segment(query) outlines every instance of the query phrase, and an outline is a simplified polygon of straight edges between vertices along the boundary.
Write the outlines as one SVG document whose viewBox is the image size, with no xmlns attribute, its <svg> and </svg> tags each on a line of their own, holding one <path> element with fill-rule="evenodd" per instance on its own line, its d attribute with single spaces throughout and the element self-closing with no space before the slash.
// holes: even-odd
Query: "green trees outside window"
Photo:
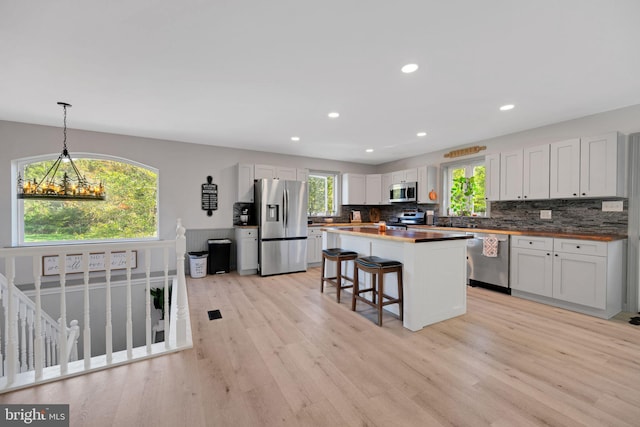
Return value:
<svg viewBox="0 0 640 427">
<path fill-rule="evenodd" d="M 158 220 L 157 211 L 158 176 L 155 171 L 134 164 L 112 160 L 94 159 L 73 159 L 79 169 L 90 181 L 104 181 L 107 193 L 107 201 L 79 201 L 23 200 L 23 243 L 44 242 L 151 238 L 157 237 Z M 24 166 L 23 175 L 25 179 L 41 178 L 54 160 L 31 163 Z"/>
<path fill-rule="evenodd" d="M 317 173 L 313 172 L 309 174 L 308 181 L 308 215 L 313 216 L 331 216 L 337 214 L 337 200 L 335 192 L 337 179 L 337 174 L 333 173 Z"/>
<path fill-rule="evenodd" d="M 482 214 L 486 213 L 485 187 L 485 165 L 475 164 L 452 167 L 450 170 L 450 192 L 449 209 L 453 215 L 464 216 Z"/>
</svg>

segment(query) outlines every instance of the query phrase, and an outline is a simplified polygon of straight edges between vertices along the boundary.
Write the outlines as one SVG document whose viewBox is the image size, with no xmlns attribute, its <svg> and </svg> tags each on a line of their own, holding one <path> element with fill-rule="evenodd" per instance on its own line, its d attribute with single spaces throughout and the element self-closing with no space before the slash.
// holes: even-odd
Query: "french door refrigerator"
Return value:
<svg viewBox="0 0 640 427">
<path fill-rule="evenodd" d="M 259 229 L 259 266 L 261 276 L 265 276 L 293 272 L 306 271 L 307 257 L 307 191 L 306 182 L 274 179 L 261 179 L 255 181 L 255 199 Z"/>
</svg>

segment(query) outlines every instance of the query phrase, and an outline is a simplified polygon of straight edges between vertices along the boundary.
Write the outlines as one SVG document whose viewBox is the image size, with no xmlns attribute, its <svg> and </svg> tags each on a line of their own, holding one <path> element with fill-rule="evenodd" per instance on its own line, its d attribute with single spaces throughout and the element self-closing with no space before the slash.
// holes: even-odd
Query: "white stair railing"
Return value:
<svg viewBox="0 0 640 427">
<path fill-rule="evenodd" d="M 36 365 L 40 368 L 54 365 L 55 361 L 40 350 L 36 354 L 41 354 L 45 357 L 35 358 L 36 347 L 42 348 L 48 342 L 55 354 L 57 350 L 57 342 L 61 332 L 60 323 L 55 321 L 46 312 L 42 311 L 38 314 L 37 305 L 31 299 L 18 289 L 14 288 L 12 294 L 14 302 L 14 307 L 17 307 L 18 320 L 15 324 L 18 328 L 18 332 L 9 330 L 10 322 L 4 321 L 4 334 L 5 338 L 4 345 L 0 344 L 0 349 L 4 346 L 4 355 L 9 353 L 9 336 L 14 335 L 14 342 L 18 347 L 17 357 L 18 357 L 19 372 L 24 372 L 36 370 Z M 4 311 L 8 312 L 9 290 L 7 279 L 0 273 L 0 298 Z M 74 341 L 69 333 L 73 328 L 73 322 L 77 325 L 77 321 L 72 321 L 71 328 L 66 328 L 65 339 L 77 348 L 77 336 Z M 1 363 L 0 372 L 4 372 L 6 363 Z M 0 350 L 0 360 L 4 360 L 1 355 L 3 350 Z M 4 342 L 0 334 L 0 343 Z M 68 360 L 77 360 L 77 354 L 74 358 Z"/>
<path fill-rule="evenodd" d="M 66 377 L 106 368 L 192 347 L 192 343 L 184 268 L 186 245 L 185 230 L 178 218 L 175 240 L 47 246 L 11 248 L 0 248 L 0 259 L 4 259 L 4 276 L 0 273 L 1 293 L 3 312 L 4 333 L 0 333 L 0 393 Z M 102 318 L 105 333 L 104 354 L 92 356 L 91 295 L 93 286 L 104 288 L 105 311 Z M 58 288 L 45 290 L 48 294 L 55 292 L 60 298 L 60 317 L 58 322 L 42 310 L 43 257 L 53 258 Z M 132 290 L 134 270 L 144 276 L 145 296 L 144 344 L 134 347 L 133 331 L 141 326 L 133 322 Z M 163 282 L 165 299 L 164 328 L 165 342 L 154 343 L 150 303 L 151 280 Z M 124 325 L 125 342 L 124 349 L 114 349 L 114 319 L 112 314 L 114 306 L 124 307 L 125 317 Z M 82 313 L 67 326 L 67 293 L 83 291 Z M 16 264 L 19 268 L 20 281 L 25 284 L 24 258 L 28 258 L 34 287 L 33 301 L 16 287 Z M 124 280 L 125 298 L 115 299 L 111 289 L 122 284 Z M 175 254 L 176 275 L 169 277 L 170 252 Z M 125 279 L 114 284 L 113 272 L 116 268 L 124 270 Z M 92 257 L 97 253 L 102 255 L 101 267 L 92 269 Z M 68 280 L 78 279 L 75 273 L 82 274 L 81 284 L 69 287 Z M 82 333 L 82 359 L 78 360 L 78 340 Z M 134 252 L 145 261 L 140 265 L 134 265 Z M 152 279 L 152 264 L 160 276 Z M 99 285 L 90 284 L 90 279 L 97 280 L 104 279 Z M 169 299 L 169 285 L 173 287 L 171 303 Z M 118 260 L 124 261 L 122 266 L 111 264 Z M 74 259 L 76 263 L 67 265 L 68 259 Z M 91 271 L 103 271 L 97 274 L 91 275 Z"/>
</svg>

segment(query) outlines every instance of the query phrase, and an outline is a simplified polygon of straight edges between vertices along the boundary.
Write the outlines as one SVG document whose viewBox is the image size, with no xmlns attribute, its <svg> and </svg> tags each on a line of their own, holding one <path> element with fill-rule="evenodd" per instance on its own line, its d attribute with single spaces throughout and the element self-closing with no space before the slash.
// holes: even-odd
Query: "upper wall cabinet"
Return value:
<svg viewBox="0 0 640 427">
<path fill-rule="evenodd" d="M 626 143 L 624 135 L 614 132 L 603 135 L 559 142 L 551 144 L 550 169 L 550 198 L 599 197 L 626 197 Z"/>
<path fill-rule="evenodd" d="M 297 169 L 288 167 L 282 167 L 266 165 L 261 165 L 255 164 L 255 179 L 272 179 L 293 180 L 297 180 Z"/>
<path fill-rule="evenodd" d="M 626 186 L 626 150 L 625 137 L 617 132 L 613 132 L 604 135 L 582 138 L 580 146 L 580 196 L 585 197 L 594 197 L 611 196 L 626 197 L 627 193 Z"/>
<path fill-rule="evenodd" d="M 365 204 L 370 205 L 378 205 L 382 204 L 382 174 L 367 174 L 365 181 Z"/>
<path fill-rule="evenodd" d="M 346 173 L 342 175 L 342 205 L 365 205 L 366 178 L 366 175 L 362 174 Z"/>
<path fill-rule="evenodd" d="M 549 199 L 549 167 L 550 150 L 549 143 L 534 147 L 528 147 L 523 149 L 523 199 Z"/>
<path fill-rule="evenodd" d="M 500 153 L 485 155 L 485 198 L 489 201 L 495 201 L 500 200 Z"/>
<path fill-rule="evenodd" d="M 391 205 L 390 198 L 390 188 L 393 183 L 392 177 L 392 173 L 381 174 L 381 204 L 387 205 Z"/>
<path fill-rule="evenodd" d="M 580 189 L 580 138 L 575 138 L 569 140 L 561 141 L 550 144 L 550 198 L 570 198 L 579 197 Z"/>
<path fill-rule="evenodd" d="M 417 184 L 417 203 L 439 203 L 440 201 L 438 186 L 438 167 L 434 166 L 425 166 L 417 168 L 418 175 Z"/>
<path fill-rule="evenodd" d="M 501 152 L 500 171 L 500 200 L 522 200 L 523 169 L 523 151 L 521 149 L 502 153 Z"/>
<path fill-rule="evenodd" d="M 296 172 L 296 180 L 298 181 L 302 181 L 307 182 L 308 180 L 309 174 L 309 170 L 307 169 L 297 169 Z"/>
<path fill-rule="evenodd" d="M 549 198 L 549 144 L 501 153 L 500 170 L 500 200 L 546 199 Z"/>
<path fill-rule="evenodd" d="M 237 179 L 238 187 L 237 200 L 238 202 L 253 203 L 254 201 L 254 164 L 237 164 Z"/>
<path fill-rule="evenodd" d="M 392 184 L 407 182 L 418 182 L 418 175 L 417 168 L 409 169 L 400 171 L 392 172 Z"/>
</svg>

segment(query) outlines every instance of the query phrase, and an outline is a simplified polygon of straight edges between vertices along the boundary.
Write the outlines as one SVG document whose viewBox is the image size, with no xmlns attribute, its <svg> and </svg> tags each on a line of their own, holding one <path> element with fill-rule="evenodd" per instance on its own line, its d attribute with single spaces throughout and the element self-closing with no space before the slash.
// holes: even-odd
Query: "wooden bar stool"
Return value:
<svg viewBox="0 0 640 427">
<path fill-rule="evenodd" d="M 358 255 L 356 252 L 351 251 L 340 248 L 331 248 L 329 249 L 323 249 L 322 261 L 321 290 L 322 294 L 324 290 L 324 283 L 326 282 L 336 287 L 337 291 L 337 302 L 340 303 L 341 294 L 341 290 L 344 289 L 353 287 L 353 285 L 343 285 L 343 280 L 353 283 L 353 279 L 342 274 L 342 261 L 351 261 L 356 259 Z M 326 260 L 337 262 L 336 271 L 336 277 L 325 277 L 325 264 Z"/>
<path fill-rule="evenodd" d="M 383 307 L 390 304 L 399 304 L 399 319 L 403 321 L 403 291 L 402 272 L 403 266 L 402 262 L 382 258 L 375 256 L 356 258 L 355 263 L 353 283 L 352 312 L 356 310 L 356 301 L 360 300 L 376 308 L 378 312 L 378 326 L 382 326 L 382 317 Z M 384 275 L 388 273 L 397 273 L 398 297 L 394 298 L 384 293 Z M 359 270 L 373 274 L 371 288 L 360 289 L 358 274 Z M 373 292 L 372 301 L 360 295 L 366 292 Z"/>
</svg>

